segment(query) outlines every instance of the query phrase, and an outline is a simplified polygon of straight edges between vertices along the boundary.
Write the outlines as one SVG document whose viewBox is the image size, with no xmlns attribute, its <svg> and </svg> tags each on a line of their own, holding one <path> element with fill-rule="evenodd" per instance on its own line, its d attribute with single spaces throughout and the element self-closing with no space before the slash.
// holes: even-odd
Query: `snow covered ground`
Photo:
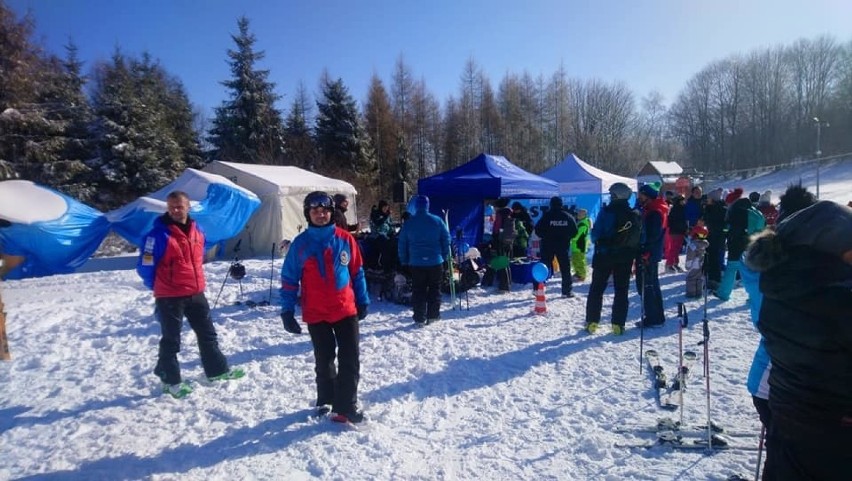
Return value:
<svg viewBox="0 0 852 481">
<path fill-rule="evenodd" d="M 213 315 L 222 346 L 231 363 L 248 371 L 245 379 L 212 385 L 204 381 L 193 334 L 185 327 L 181 358 L 184 377 L 195 381 L 196 391 L 182 401 L 161 395 L 153 370 L 160 330 L 152 316 L 153 302 L 126 258 L 115 258 L 80 273 L 2 283 L 12 360 L 0 365 L 0 479 L 55 480 L 188 479 L 253 479 L 590 480 L 722 480 L 735 473 L 752 474 L 758 457 L 756 451 L 684 452 L 662 447 L 645 450 L 618 448 L 615 444 L 653 439 L 651 434 L 617 434 L 612 428 L 623 423 L 649 425 L 672 413 L 657 407 L 647 368 L 640 376 L 639 333 L 631 324 L 641 316 L 637 296 L 631 292 L 629 331 L 622 337 L 613 336 L 605 324 L 596 336 L 582 331 L 587 283 L 576 286 L 577 299 L 556 298 L 559 280 L 548 281 L 548 314 L 534 316 L 531 287 L 518 285 L 508 295 L 481 288 L 472 289 L 461 310 L 453 309 L 446 297 L 441 323 L 414 330 L 408 308 L 376 300 L 362 326 L 362 380 L 359 394 L 370 421 L 358 431 L 309 417 L 314 394 L 313 360 L 309 337 L 285 333 L 279 321 L 276 292 L 269 307 L 233 306 L 236 300 L 268 300 L 270 259 L 243 260 L 248 272 L 242 297 L 236 281 L 228 279 Z M 728 302 L 709 299 L 711 413 L 714 420 L 730 429 L 752 433 L 736 442 L 758 446 L 759 423 L 744 384 L 758 336 L 750 324 L 746 292 L 737 288 Z M 684 332 L 684 344 L 700 354 L 684 398 L 684 422 L 697 426 L 707 418 L 702 340 L 703 301 L 686 301 L 690 323 Z M 675 372 L 678 346 L 676 304 L 684 300 L 683 273 L 661 276 L 669 322 L 662 329 L 646 331 L 645 347 L 659 351 L 669 376 Z M 207 263 L 208 297 L 212 304 L 225 278 L 229 261 Z M 823 193 L 838 188 L 838 202 L 852 195 L 851 175 L 823 185 Z M 612 294 L 605 296 L 604 321 L 608 319 Z M 276 284 L 282 261 L 275 261 Z"/>
</svg>

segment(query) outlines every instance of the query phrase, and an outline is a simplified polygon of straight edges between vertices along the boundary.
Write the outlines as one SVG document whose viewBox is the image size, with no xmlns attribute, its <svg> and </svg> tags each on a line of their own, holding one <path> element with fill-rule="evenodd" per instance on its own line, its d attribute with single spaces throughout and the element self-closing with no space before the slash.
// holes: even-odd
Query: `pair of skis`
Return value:
<svg viewBox="0 0 852 481">
<path fill-rule="evenodd" d="M 700 436 L 673 431 L 665 431 L 659 433 L 654 440 L 631 443 L 616 443 L 615 447 L 621 448 L 640 449 L 649 449 L 660 446 L 667 447 L 676 450 L 694 450 L 698 451 L 717 450 L 758 451 L 760 446 L 749 444 L 735 440 L 732 436 L 719 433 L 712 434 L 710 444 L 701 432 Z"/>
<path fill-rule="evenodd" d="M 665 432 L 675 432 L 690 435 L 696 435 L 699 433 L 706 433 L 707 427 L 706 425 L 689 426 L 685 425 L 668 417 L 658 419 L 656 425 L 618 425 L 613 427 L 613 431 L 619 433 L 633 433 L 637 434 L 648 433 L 659 434 Z M 713 422 L 710 427 L 713 434 L 720 434 L 732 437 L 753 437 L 757 435 L 754 432 L 746 431 L 731 431 Z"/>
<path fill-rule="evenodd" d="M 653 350 L 647 350 L 645 356 L 654 376 L 653 381 L 653 385 L 656 392 L 656 396 L 659 406 L 664 409 L 675 410 L 681 407 L 683 399 L 683 392 L 686 386 L 686 381 L 694 363 L 698 356 L 694 351 L 687 351 L 683 352 L 681 362 L 678 371 L 670 385 L 669 385 L 657 351 Z"/>
</svg>

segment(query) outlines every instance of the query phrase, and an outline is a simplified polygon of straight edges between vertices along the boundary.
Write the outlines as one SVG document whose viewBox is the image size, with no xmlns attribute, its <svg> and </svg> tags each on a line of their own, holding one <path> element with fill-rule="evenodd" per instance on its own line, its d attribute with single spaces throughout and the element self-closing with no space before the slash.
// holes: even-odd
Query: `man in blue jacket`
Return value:
<svg viewBox="0 0 852 481">
<path fill-rule="evenodd" d="M 450 238 L 448 228 L 438 216 L 429 213 L 429 198 L 424 195 L 417 195 L 412 200 L 415 212 L 403 225 L 399 235 L 398 252 L 401 265 L 407 266 L 412 280 L 412 306 L 415 325 L 419 327 L 440 320 L 441 286 L 443 271 L 443 264 L 450 254 Z"/>
</svg>

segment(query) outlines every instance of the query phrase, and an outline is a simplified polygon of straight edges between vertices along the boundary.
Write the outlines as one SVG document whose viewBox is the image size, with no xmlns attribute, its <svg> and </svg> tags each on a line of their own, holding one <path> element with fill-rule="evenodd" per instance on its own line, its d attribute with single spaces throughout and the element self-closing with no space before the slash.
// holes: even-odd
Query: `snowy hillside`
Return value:
<svg viewBox="0 0 852 481">
<path fill-rule="evenodd" d="M 152 372 L 160 329 L 152 317 L 152 299 L 131 269 L 56 276 L 3 283 L 13 361 L 0 364 L 0 479 L 313 479 L 642 479 L 723 479 L 733 473 L 750 473 L 756 461 L 756 452 L 676 452 L 666 448 L 635 450 L 614 447 L 617 442 L 651 439 L 651 435 L 625 435 L 612 432 L 620 423 L 653 424 L 658 417 L 674 415 L 657 407 L 647 369 L 639 376 L 639 330 L 631 329 L 624 337 L 613 337 L 606 327 L 591 337 L 582 330 L 587 283 L 579 286 L 577 299 L 549 299 L 547 316 L 534 316 L 530 288 L 518 285 L 510 295 L 477 288 L 469 294 L 470 309 L 454 310 L 445 302 L 442 322 L 424 329 L 413 329 L 409 309 L 376 300 L 362 327 L 362 401 L 371 421 L 359 432 L 309 418 L 314 392 L 312 353 L 308 336 L 284 333 L 274 305 L 252 309 L 231 305 L 239 296 L 238 284 L 229 278 L 214 316 L 223 349 L 232 363 L 247 369 L 246 379 L 211 386 L 204 382 L 193 335 L 186 328 L 181 362 L 186 378 L 197 381 L 196 391 L 183 401 L 162 396 Z M 756 447 L 759 425 L 743 382 L 758 338 L 748 319 L 745 294 L 740 288 L 729 302 L 709 301 L 712 414 L 717 423 L 754 434 L 740 440 Z M 669 321 L 664 329 L 646 332 L 645 346 L 659 351 L 671 376 L 677 363 L 676 302 L 683 300 L 683 274 L 662 277 Z M 701 424 L 706 416 L 704 380 L 700 360 L 685 396 L 685 422 Z M 248 260 L 244 299 L 263 301 L 268 297 L 269 260 Z M 700 353 L 702 302 L 688 302 L 690 324 L 684 334 L 686 345 Z M 208 296 L 213 302 L 230 263 L 208 264 Z M 639 319 L 639 304 L 632 294 L 630 319 Z M 550 281 L 549 293 L 558 293 L 558 281 Z"/>
</svg>

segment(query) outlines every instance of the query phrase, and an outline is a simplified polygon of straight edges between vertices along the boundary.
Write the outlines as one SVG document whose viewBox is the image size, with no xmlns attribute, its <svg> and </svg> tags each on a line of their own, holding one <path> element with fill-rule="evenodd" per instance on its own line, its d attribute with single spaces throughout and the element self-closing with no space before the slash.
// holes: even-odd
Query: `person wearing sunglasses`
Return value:
<svg viewBox="0 0 852 481">
<path fill-rule="evenodd" d="M 332 413 L 332 421 L 344 423 L 358 423 L 364 420 L 363 412 L 357 407 L 357 392 L 360 376 L 359 321 L 366 317 L 369 300 L 361 253 L 354 236 L 333 223 L 334 202 L 331 196 L 321 191 L 315 191 L 305 197 L 303 206 L 308 228 L 293 239 L 283 264 L 281 275 L 281 317 L 285 330 L 296 335 L 303 331 L 295 318 L 295 307 L 299 301 L 303 321 L 307 325 L 314 351 L 317 395 L 316 414 L 322 416 Z"/>
</svg>

